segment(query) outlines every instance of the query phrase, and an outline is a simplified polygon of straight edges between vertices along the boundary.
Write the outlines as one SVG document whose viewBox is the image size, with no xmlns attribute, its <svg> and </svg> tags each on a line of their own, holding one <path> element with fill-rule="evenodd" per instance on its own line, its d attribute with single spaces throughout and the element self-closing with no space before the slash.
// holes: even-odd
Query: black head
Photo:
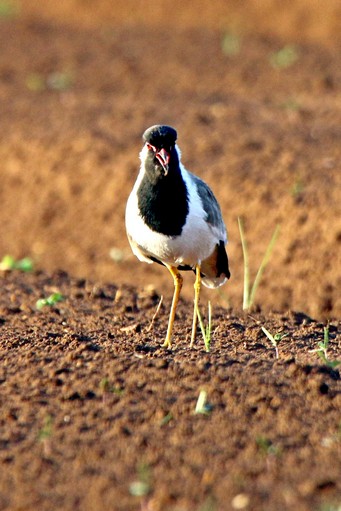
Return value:
<svg viewBox="0 0 341 511">
<path fill-rule="evenodd" d="M 149 128 L 144 132 L 143 137 L 145 145 L 148 149 L 148 154 L 146 160 L 146 168 L 156 175 L 167 176 L 170 169 L 177 171 L 178 170 L 179 162 L 178 154 L 175 146 L 177 135 L 176 130 L 171 127 L 164 125 L 156 125 Z"/>
<path fill-rule="evenodd" d="M 154 125 L 146 130 L 143 135 L 143 140 L 148 143 L 154 146 L 158 149 L 164 148 L 168 149 L 174 146 L 177 139 L 177 133 L 175 129 L 169 126 L 165 125 Z"/>
<path fill-rule="evenodd" d="M 141 177 L 137 193 L 139 211 L 144 221 L 151 230 L 169 236 L 176 236 L 180 235 L 185 224 L 189 209 L 187 188 L 182 175 L 182 169 L 180 163 L 180 153 L 176 145 L 177 133 L 172 127 L 165 125 L 153 125 L 143 133 L 144 147 L 140 153 L 141 165 Z"/>
</svg>

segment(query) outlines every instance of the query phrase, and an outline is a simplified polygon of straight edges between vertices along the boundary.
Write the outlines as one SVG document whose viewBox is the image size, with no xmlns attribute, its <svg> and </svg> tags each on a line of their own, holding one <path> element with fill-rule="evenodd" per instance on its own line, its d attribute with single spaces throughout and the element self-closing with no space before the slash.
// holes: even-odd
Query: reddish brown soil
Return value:
<svg viewBox="0 0 341 511">
<path fill-rule="evenodd" d="M 0 152 L 1 162 L 0 255 L 32 256 L 38 273 L 2 272 L 0 300 L 0 510 L 67 510 L 221 511 L 239 509 L 254 511 L 339 511 L 341 504 L 341 390 L 339 369 L 325 366 L 314 351 L 323 337 L 323 326 L 330 320 L 329 360 L 340 359 L 341 267 L 341 46 L 339 1 L 264 2 L 261 9 L 253 1 L 206 3 L 117 1 L 46 0 L 42 2 L 0 3 Z M 172 288 L 171 278 L 163 267 L 139 263 L 130 253 L 124 230 L 124 206 L 138 170 L 142 131 L 160 121 L 177 127 L 184 164 L 210 184 L 219 200 L 228 229 L 232 280 L 218 293 L 203 292 L 202 311 L 209 297 L 213 304 L 213 339 L 210 353 L 205 352 L 200 334 L 195 349 L 189 349 L 193 276 L 188 274 L 174 332 L 174 351 L 159 348 L 166 331 Z M 279 237 L 257 295 L 252 315 L 242 313 L 243 265 L 237 218 L 244 217 L 253 277 L 276 225 L 282 225 Z M 268 58 L 287 44 L 296 44 L 297 61 L 285 69 L 274 69 Z M 240 48 L 236 55 L 224 55 L 222 41 L 226 32 L 239 36 Z M 38 311 L 35 302 L 57 290 L 65 296 L 65 301 Z M 279 344 L 279 360 L 261 328 L 288 334 Z M 194 414 L 200 390 L 205 390 L 211 407 L 207 414 Z M 143 497 L 132 496 L 131 482 L 145 482 Z M 152 328 L 148 328 L 161 295 L 166 297 Z M 62 73 L 61 91 L 56 89 L 55 72 Z M 20 6 L 6 14 L 4 6 Z"/>
<path fill-rule="evenodd" d="M 201 339 L 193 350 L 188 349 L 191 307 L 182 302 L 175 331 L 176 345 L 171 353 L 159 347 L 167 320 L 167 309 L 162 309 L 152 329 L 148 330 L 159 296 L 137 292 L 128 286 L 118 290 L 114 285 L 91 285 L 88 281 L 72 279 L 61 273 L 50 277 L 43 274 L 25 276 L 8 274 L 1 280 L 1 448 L 0 499 L 1 509 L 100 509 L 129 510 L 142 508 L 151 510 L 200 509 L 221 510 L 234 509 L 235 497 L 241 494 L 250 502 L 244 509 L 261 510 L 288 509 L 323 510 L 322 503 L 337 503 L 341 495 L 340 419 L 341 389 L 339 373 L 318 363 L 317 355 L 311 351 L 323 337 L 323 325 L 300 313 L 242 316 L 219 308 L 214 316 L 214 335 L 210 353 L 205 353 Z M 145 499 L 130 495 L 130 484 L 139 479 L 142 463 L 148 468 L 149 478 Z M 272 331 L 284 330 L 288 335 L 279 345 L 279 358 L 260 330 L 262 324 Z M 36 300 L 59 290 L 67 299 L 53 308 L 35 309 Z M 212 408 L 207 415 L 193 414 L 200 390 L 205 390 Z M 334 359 L 341 348 L 336 336 L 339 323 L 331 322 L 329 358 Z"/>
</svg>

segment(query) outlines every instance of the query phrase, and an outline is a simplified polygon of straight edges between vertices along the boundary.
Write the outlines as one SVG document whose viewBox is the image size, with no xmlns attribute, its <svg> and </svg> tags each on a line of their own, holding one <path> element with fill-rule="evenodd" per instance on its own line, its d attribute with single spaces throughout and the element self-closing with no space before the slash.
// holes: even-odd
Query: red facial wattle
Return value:
<svg viewBox="0 0 341 511">
<path fill-rule="evenodd" d="M 167 174 L 169 166 L 170 156 L 168 152 L 163 148 L 161 150 L 156 153 L 156 157 L 160 163 L 163 168 L 165 172 L 165 174 Z"/>
<path fill-rule="evenodd" d="M 170 154 L 163 148 L 162 147 L 159 151 L 156 147 L 149 143 L 147 143 L 147 147 L 155 153 L 155 156 L 164 170 L 165 175 L 167 175 L 169 167 L 170 158 Z"/>
</svg>

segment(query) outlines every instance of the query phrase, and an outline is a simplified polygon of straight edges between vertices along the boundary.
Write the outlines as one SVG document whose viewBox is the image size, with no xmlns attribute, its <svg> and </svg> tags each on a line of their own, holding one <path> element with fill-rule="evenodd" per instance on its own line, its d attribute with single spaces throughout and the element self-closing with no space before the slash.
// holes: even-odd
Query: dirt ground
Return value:
<svg viewBox="0 0 341 511">
<path fill-rule="evenodd" d="M 323 362 L 316 352 L 329 320 L 328 361 L 340 360 L 341 260 L 341 9 L 338 1 L 259 2 L 179 2 L 52 0 L 25 2 L 2 0 L 0 4 L 0 201 L 0 259 L 7 253 L 16 258 L 31 257 L 36 269 L 31 273 L 1 271 L 0 305 L 0 510 L 222 511 L 241 509 L 253 511 L 341 511 L 341 399 L 340 368 Z M 139 263 L 130 252 L 124 229 L 125 203 L 138 171 L 142 131 L 156 122 L 175 126 L 185 166 L 208 182 L 219 200 L 228 230 L 232 280 L 218 292 L 203 292 L 202 311 L 205 316 L 208 298 L 213 303 L 213 336 L 210 352 L 206 354 L 200 332 L 194 349 L 188 348 L 192 313 L 193 275 L 187 274 L 175 327 L 173 352 L 159 348 L 166 330 L 172 290 L 171 278 L 163 267 Z M 249 314 L 242 311 L 243 261 L 237 217 L 244 221 L 253 278 L 275 228 L 280 225 L 279 236 Z M 279 358 L 260 327 L 286 335 L 279 343 Z M 59 291 L 65 300 L 38 310 L 36 301 Z M 197 399 L 207 392 L 207 405 L 195 414 Z M 149 326 L 162 294 L 165 298 L 153 325 Z"/>
</svg>

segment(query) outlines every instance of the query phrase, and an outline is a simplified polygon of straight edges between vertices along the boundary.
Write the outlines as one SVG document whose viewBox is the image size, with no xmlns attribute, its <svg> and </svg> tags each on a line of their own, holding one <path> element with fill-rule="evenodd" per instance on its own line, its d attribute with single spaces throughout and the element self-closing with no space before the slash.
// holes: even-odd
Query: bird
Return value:
<svg viewBox="0 0 341 511">
<path fill-rule="evenodd" d="M 140 261 L 148 263 L 158 263 L 166 267 L 173 278 L 174 290 L 165 341 L 162 346 L 171 349 L 172 345 L 172 331 L 183 281 L 182 271 L 191 270 L 195 273 L 194 292 L 194 307 L 190 348 L 194 344 L 197 326 L 197 315 L 201 287 L 201 283 L 210 288 L 216 288 L 224 284 L 230 277 L 229 263 L 226 251 L 227 233 L 220 207 L 211 189 L 202 179 L 185 169 L 181 161 L 181 152 L 177 144 L 177 132 L 173 127 L 159 124 L 150 127 L 143 132 L 143 145 L 140 155 L 140 170 L 126 205 L 125 219 L 127 236 L 133 253 Z"/>
</svg>

